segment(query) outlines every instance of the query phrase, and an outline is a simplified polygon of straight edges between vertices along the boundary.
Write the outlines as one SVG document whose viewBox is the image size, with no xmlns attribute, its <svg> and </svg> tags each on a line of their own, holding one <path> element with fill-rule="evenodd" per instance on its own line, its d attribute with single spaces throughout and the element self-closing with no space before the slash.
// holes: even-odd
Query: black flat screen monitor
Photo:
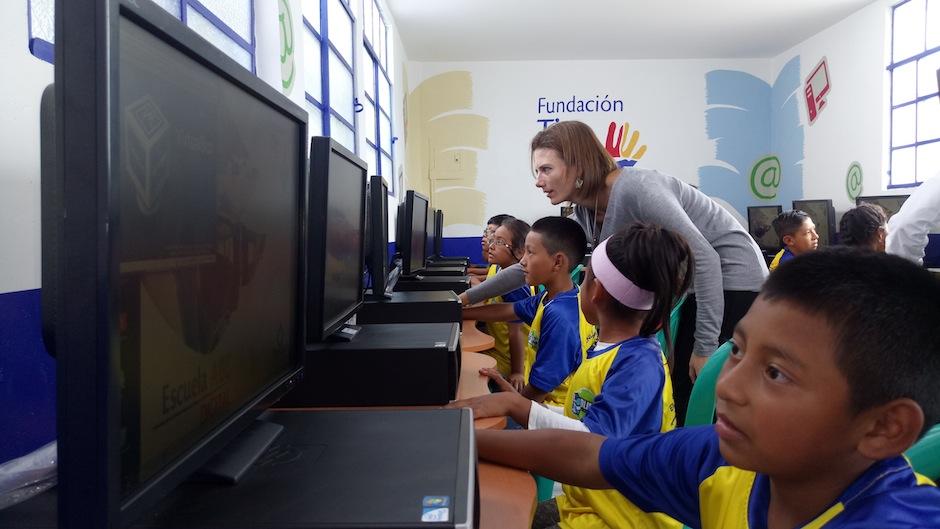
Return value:
<svg viewBox="0 0 940 529">
<path fill-rule="evenodd" d="M 883 196 L 860 196 L 856 198 L 856 205 L 859 205 L 863 203 L 869 203 L 881 206 L 885 210 L 888 220 L 901 209 L 901 207 L 910 195 L 885 195 Z"/>
<path fill-rule="evenodd" d="M 372 175 L 370 179 L 368 205 L 367 209 L 369 214 L 367 220 L 368 231 L 367 246 L 367 265 L 371 279 L 371 284 L 373 297 L 384 297 L 387 293 L 389 268 L 388 243 L 388 194 L 387 187 L 380 175 Z"/>
<path fill-rule="evenodd" d="M 819 247 L 829 246 L 834 244 L 834 236 L 836 232 L 835 225 L 835 213 L 831 199 L 819 199 L 817 200 L 794 200 L 792 204 L 793 210 L 801 210 L 808 214 L 813 221 L 816 227 L 816 231 L 819 238 L 818 243 Z"/>
<path fill-rule="evenodd" d="M 434 251 L 434 255 L 439 256 L 443 256 L 443 230 L 444 222 L 443 211 L 435 208 L 434 224 L 435 228 Z"/>
<path fill-rule="evenodd" d="M 303 222 L 306 112 L 151 2 L 128 0 L 67 0 L 56 3 L 55 71 L 58 187 L 68 222 L 62 222 L 61 248 L 42 267 L 52 267 L 60 311 L 50 316 L 57 351 L 58 507 L 59 527 L 112 528 L 127 526 L 236 437 L 293 384 L 302 368 Z"/>
<path fill-rule="evenodd" d="M 436 225 L 434 221 L 434 209 L 428 207 L 427 210 L 425 228 L 425 261 L 426 261 L 437 256 L 435 249 L 435 244 L 437 236 L 436 233 Z"/>
<path fill-rule="evenodd" d="M 397 244 L 402 260 L 402 275 L 414 275 L 424 270 L 424 265 L 426 238 L 425 232 L 427 220 L 428 198 L 410 189 L 406 194 L 404 205 L 403 215 L 400 214 L 399 221 L 400 232 Z"/>
<path fill-rule="evenodd" d="M 780 240 L 772 226 L 772 222 L 782 211 L 782 205 L 771 205 L 767 206 L 752 206 L 747 208 L 748 218 L 748 231 L 757 243 L 761 250 L 768 252 L 775 252 L 780 249 L 781 245 Z"/>
<path fill-rule="evenodd" d="M 367 164 L 335 140 L 327 137 L 315 137 L 311 139 L 307 231 L 308 243 L 307 342 L 312 343 L 323 341 L 342 326 L 358 309 L 363 300 L 364 241 Z"/>
</svg>

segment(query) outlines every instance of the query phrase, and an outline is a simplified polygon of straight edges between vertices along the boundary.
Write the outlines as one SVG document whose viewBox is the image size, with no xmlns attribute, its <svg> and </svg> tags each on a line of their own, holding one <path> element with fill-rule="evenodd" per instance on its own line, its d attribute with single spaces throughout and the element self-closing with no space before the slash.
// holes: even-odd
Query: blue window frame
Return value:
<svg viewBox="0 0 940 529">
<path fill-rule="evenodd" d="M 392 87 L 391 78 L 388 72 L 388 44 L 389 30 L 375 0 L 362 0 L 363 26 L 363 55 L 365 63 L 365 76 L 363 90 L 363 122 L 368 130 L 364 131 L 370 165 L 376 168 L 375 174 L 381 175 L 389 184 L 389 194 L 394 197 L 398 195 L 394 172 L 394 152 L 393 145 L 397 138 L 393 136 L 392 103 Z"/>
<path fill-rule="evenodd" d="M 892 5 L 890 63 L 887 67 L 890 78 L 890 115 L 888 188 L 903 188 L 916 186 L 940 169 L 940 97 L 938 91 L 936 72 L 940 67 L 940 0 L 905 0 Z"/>
<path fill-rule="evenodd" d="M 353 51 L 353 39 L 355 18 L 348 3 L 341 0 L 305 0 L 303 4 L 303 20 L 305 31 L 305 98 L 310 119 L 310 135 L 320 134 L 331 136 L 352 151 L 358 153 L 358 133 L 356 125 L 355 114 L 358 109 L 355 93 L 355 57 Z"/>
<path fill-rule="evenodd" d="M 250 0 L 155 0 L 155 2 L 249 70 L 256 74 L 256 42 L 254 32 L 254 3 Z M 28 24 L 28 46 L 32 54 L 38 58 L 50 63 L 54 63 L 54 0 L 27 0 Z"/>
</svg>

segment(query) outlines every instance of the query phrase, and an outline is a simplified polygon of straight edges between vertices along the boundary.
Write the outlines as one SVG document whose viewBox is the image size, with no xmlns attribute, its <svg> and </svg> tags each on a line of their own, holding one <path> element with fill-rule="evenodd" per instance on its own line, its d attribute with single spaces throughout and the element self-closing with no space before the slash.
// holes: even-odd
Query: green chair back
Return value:
<svg viewBox="0 0 940 529">
<path fill-rule="evenodd" d="M 670 314 L 669 330 L 674 344 L 677 334 L 680 317 L 681 309 L 685 301 L 686 297 L 682 296 L 673 308 Z M 661 350 L 668 356 L 666 343 L 665 342 L 665 336 L 663 331 L 659 331 L 656 335 L 661 347 Z"/>
<path fill-rule="evenodd" d="M 915 471 L 935 481 L 940 480 L 940 424 L 937 424 L 926 433 L 921 439 L 905 452 L 905 456 L 907 457 Z"/>
<path fill-rule="evenodd" d="M 684 424 L 690 426 L 712 424 L 714 420 L 715 406 L 715 389 L 718 376 L 732 348 L 732 342 L 729 340 L 720 346 L 711 356 L 698 375 L 691 392 Z"/>
</svg>

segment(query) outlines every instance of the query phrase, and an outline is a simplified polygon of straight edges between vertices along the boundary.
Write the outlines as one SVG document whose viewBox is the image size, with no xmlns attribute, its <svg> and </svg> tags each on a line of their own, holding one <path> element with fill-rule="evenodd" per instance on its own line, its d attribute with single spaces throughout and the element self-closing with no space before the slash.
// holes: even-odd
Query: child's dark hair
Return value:
<svg viewBox="0 0 940 529">
<path fill-rule="evenodd" d="M 940 282 L 927 271 L 900 257 L 851 248 L 838 247 L 811 253 L 786 263 L 770 275 L 761 292 L 762 298 L 772 301 L 784 301 L 828 322 L 838 339 L 835 352 L 837 365 L 848 381 L 851 404 L 856 413 L 900 398 L 909 398 L 917 402 L 924 412 L 924 432 L 940 420 L 940 395 L 936 383 L 940 375 Z"/>
<path fill-rule="evenodd" d="M 512 215 L 506 214 L 499 214 L 493 216 L 489 218 L 487 222 L 487 226 L 492 225 L 501 226 L 504 221 L 514 218 Z"/>
<path fill-rule="evenodd" d="M 805 221 L 811 217 L 808 214 L 800 210 L 792 210 L 780 213 L 772 222 L 772 226 L 781 241 L 781 245 L 784 237 L 790 235 L 794 235 L 802 226 Z"/>
<path fill-rule="evenodd" d="M 855 208 L 848 210 L 841 219 L 839 226 L 841 243 L 848 246 L 867 246 L 871 244 L 879 228 L 885 225 L 887 216 L 883 208 L 879 205 L 868 203 L 863 203 Z"/>
<path fill-rule="evenodd" d="M 653 292 L 654 296 L 653 306 L 645 316 L 639 332 L 640 336 L 650 336 L 662 329 L 667 343 L 667 356 L 671 356 L 673 341 L 670 330 L 670 316 L 674 304 L 691 286 L 693 278 L 692 254 L 687 242 L 678 234 L 658 226 L 644 223 L 634 223 L 607 239 L 606 250 L 608 257 L 617 270 L 640 288 Z M 625 306 L 616 300 L 612 300 L 620 314 L 633 314 L 639 311 Z"/>
<path fill-rule="evenodd" d="M 526 222 L 516 218 L 510 218 L 503 221 L 501 226 L 507 229 L 511 235 L 510 246 L 511 244 L 511 252 L 514 256 L 517 250 L 524 250 L 526 237 L 531 228 L 529 224 Z"/>
<path fill-rule="evenodd" d="M 542 237 L 542 243 L 550 254 L 561 252 L 565 254 L 569 262 L 569 272 L 582 263 L 587 248 L 586 235 L 578 223 L 571 219 L 557 216 L 539 218 L 531 227 L 531 231 L 539 233 Z"/>
</svg>

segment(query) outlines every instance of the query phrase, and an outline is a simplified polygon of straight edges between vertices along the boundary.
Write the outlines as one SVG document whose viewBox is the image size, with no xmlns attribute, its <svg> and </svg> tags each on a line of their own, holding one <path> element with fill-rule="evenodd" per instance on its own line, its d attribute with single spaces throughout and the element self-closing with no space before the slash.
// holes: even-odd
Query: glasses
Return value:
<svg viewBox="0 0 940 529">
<path fill-rule="evenodd" d="M 489 246 L 495 246 L 499 247 L 500 246 L 504 247 L 508 250 L 512 249 L 510 243 L 502 239 L 498 239 L 490 238 L 489 241 Z"/>
</svg>

